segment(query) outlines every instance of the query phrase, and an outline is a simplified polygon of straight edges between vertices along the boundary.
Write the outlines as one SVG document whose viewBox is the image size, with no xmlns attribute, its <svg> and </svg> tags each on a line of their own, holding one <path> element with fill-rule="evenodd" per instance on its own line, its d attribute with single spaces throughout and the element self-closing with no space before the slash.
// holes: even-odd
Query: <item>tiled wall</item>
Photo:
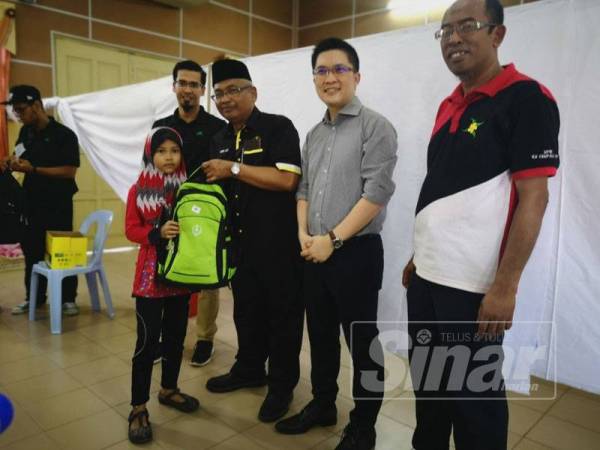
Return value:
<svg viewBox="0 0 600 450">
<path fill-rule="evenodd" d="M 38 0 L 33 6 L 16 2 L 17 53 L 11 66 L 11 85 L 25 83 L 37 85 L 44 96 L 53 96 L 52 79 L 52 58 L 51 31 L 68 34 L 100 43 L 122 46 L 134 51 L 150 52 L 163 57 L 174 58 L 190 58 L 202 63 L 210 62 L 217 56 L 225 53 L 242 56 L 262 54 L 292 48 L 294 42 L 293 23 L 294 0 L 213 0 L 202 6 L 180 10 L 154 3 L 149 0 Z"/>
<path fill-rule="evenodd" d="M 418 16 L 408 18 L 394 15 L 386 8 L 390 0 L 300 0 L 299 11 L 298 43 L 299 47 L 313 45 L 321 39 L 331 36 L 335 36 L 343 38 L 349 38 L 407 27 L 416 26 L 440 20 L 443 13 L 442 9 Z M 502 4 L 506 7 L 532 2 L 537 0 L 501 0 Z M 326 4 L 326 9 L 322 6 Z"/>
</svg>

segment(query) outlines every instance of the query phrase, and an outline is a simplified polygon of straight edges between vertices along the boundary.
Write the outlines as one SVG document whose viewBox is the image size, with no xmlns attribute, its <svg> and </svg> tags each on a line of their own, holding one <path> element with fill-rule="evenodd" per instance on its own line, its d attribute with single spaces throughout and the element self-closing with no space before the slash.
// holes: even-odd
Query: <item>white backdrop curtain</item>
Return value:
<svg viewBox="0 0 600 450">
<path fill-rule="evenodd" d="M 561 165 L 558 176 L 550 181 L 551 198 L 538 243 L 523 276 L 518 295 L 515 321 L 548 321 L 543 326 L 517 325 L 508 333 L 507 342 L 552 349 L 530 369 L 533 374 L 595 392 L 600 393 L 600 236 L 597 230 L 600 222 L 600 128 L 598 118 L 600 99 L 600 2 L 593 0 L 548 0 L 506 10 L 508 33 L 500 52 L 501 63 L 516 62 L 517 69 L 537 79 L 551 89 L 557 99 L 561 113 L 560 155 Z M 389 206 L 384 235 L 386 265 L 379 315 L 382 321 L 406 321 L 405 292 L 401 285 L 401 271 L 411 254 L 414 208 L 425 171 L 426 149 L 438 104 L 458 83 L 445 67 L 433 33 L 439 23 L 426 26 L 352 39 L 361 59 L 362 80 L 357 92 L 362 102 L 388 117 L 398 131 L 399 157 L 394 177 L 398 188 Z M 123 199 L 139 171 L 144 138 L 154 119 L 171 113 L 176 105 L 169 76 L 155 81 L 75 97 L 48 99 L 48 105 L 56 107 L 63 122 L 77 133 L 83 148 L 93 167 Z M 310 47 L 246 59 L 258 92 L 258 106 L 265 111 L 286 115 L 293 121 L 303 139 L 307 131 L 322 117 L 324 110 L 314 91 L 310 69 Z"/>
</svg>

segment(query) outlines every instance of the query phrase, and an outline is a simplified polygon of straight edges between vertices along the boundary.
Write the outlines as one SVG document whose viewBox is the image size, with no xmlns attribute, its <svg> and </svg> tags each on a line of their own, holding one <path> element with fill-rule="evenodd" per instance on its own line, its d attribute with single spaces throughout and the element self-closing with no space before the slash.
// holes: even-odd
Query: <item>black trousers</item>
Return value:
<svg viewBox="0 0 600 450">
<path fill-rule="evenodd" d="M 492 338 L 477 337 L 477 315 L 484 294 L 472 293 L 436 284 L 425 280 L 414 273 L 407 292 L 409 333 L 412 343 L 409 353 L 413 386 L 416 399 L 416 414 L 417 424 L 411 445 L 417 450 L 447 450 L 452 429 L 456 450 L 505 450 L 507 446 L 508 422 L 508 410 L 501 370 L 503 359 L 502 344 L 503 336 Z M 447 359 L 435 356 L 434 349 L 440 353 L 451 352 L 454 356 Z"/>
<path fill-rule="evenodd" d="M 382 347 L 379 341 L 377 324 L 378 294 L 381 287 L 383 271 L 383 247 L 380 235 L 365 235 L 348 240 L 343 247 L 335 251 L 325 263 L 319 264 L 305 262 L 304 285 L 308 330 L 311 348 L 311 377 L 314 400 L 325 406 L 334 404 L 338 390 L 337 379 L 340 367 L 340 323 L 353 361 L 353 383 L 352 394 L 355 400 L 355 407 L 350 414 L 350 421 L 359 426 L 373 427 L 382 404 L 384 372 Z"/>
<path fill-rule="evenodd" d="M 247 259 L 243 260 L 232 281 L 234 304 L 234 320 L 238 337 L 238 350 L 232 372 L 244 378 L 259 378 L 265 376 L 265 363 L 268 358 L 268 382 L 269 392 L 281 395 L 286 395 L 292 392 L 298 382 L 300 373 L 299 358 L 302 342 L 304 311 L 301 294 L 300 258 L 291 254 L 289 259 L 254 261 Z"/>
<path fill-rule="evenodd" d="M 189 295 L 161 298 L 136 298 L 137 338 L 135 350 L 132 360 L 132 396 L 131 405 L 135 406 L 147 403 L 149 396 L 153 363 L 158 347 L 159 339 L 162 332 L 162 367 L 161 386 L 166 389 L 176 389 L 181 364 L 188 319 Z"/>
<path fill-rule="evenodd" d="M 28 225 L 25 231 L 21 245 L 25 260 L 25 275 L 24 279 L 26 292 L 26 301 L 29 301 L 30 293 L 30 282 L 33 265 L 45 259 L 46 245 L 46 231 L 50 230 L 67 231 L 73 231 L 73 202 L 69 198 L 68 201 L 56 202 L 50 204 L 31 201 L 28 205 Z M 77 276 L 63 278 L 62 289 L 62 303 L 75 302 L 77 286 Z M 36 304 L 40 305 L 46 302 L 47 279 L 39 276 Z"/>
</svg>

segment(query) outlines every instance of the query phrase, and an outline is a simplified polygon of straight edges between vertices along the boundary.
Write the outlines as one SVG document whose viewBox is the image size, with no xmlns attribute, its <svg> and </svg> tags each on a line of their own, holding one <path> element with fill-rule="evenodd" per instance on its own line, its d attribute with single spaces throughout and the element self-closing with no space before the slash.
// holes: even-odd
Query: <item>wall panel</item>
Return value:
<svg viewBox="0 0 600 450">
<path fill-rule="evenodd" d="M 292 30 L 258 19 L 252 19 L 252 37 L 252 54 L 255 55 L 279 51 L 286 50 L 291 48 Z"/>
</svg>

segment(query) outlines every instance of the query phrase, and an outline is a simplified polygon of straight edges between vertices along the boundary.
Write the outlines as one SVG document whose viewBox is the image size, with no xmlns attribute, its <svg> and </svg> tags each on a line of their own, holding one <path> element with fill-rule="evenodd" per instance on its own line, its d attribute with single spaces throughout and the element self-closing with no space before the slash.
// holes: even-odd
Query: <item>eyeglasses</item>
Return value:
<svg viewBox="0 0 600 450">
<path fill-rule="evenodd" d="M 190 81 L 190 82 L 183 80 L 176 80 L 174 84 L 178 87 L 183 89 L 187 87 L 191 89 L 197 89 L 202 88 L 204 87 L 202 83 L 194 81 Z"/>
<path fill-rule="evenodd" d="M 484 28 L 497 26 L 497 24 L 492 23 L 480 22 L 474 19 L 468 19 L 461 22 L 453 24 L 447 24 L 443 25 L 440 29 L 436 31 L 434 36 L 436 40 L 446 40 L 450 38 L 455 31 L 461 36 L 471 34 Z"/>
<path fill-rule="evenodd" d="M 350 72 L 354 72 L 354 68 L 341 64 L 337 64 L 332 67 L 319 66 L 315 68 L 312 72 L 314 76 L 323 78 L 327 77 L 329 73 L 340 76 Z"/>
<path fill-rule="evenodd" d="M 242 91 L 253 86 L 251 85 L 247 85 L 240 87 L 234 86 L 229 88 L 224 91 L 216 91 L 211 97 L 213 101 L 218 102 L 224 99 L 225 96 L 230 97 L 238 97 Z"/>
</svg>

